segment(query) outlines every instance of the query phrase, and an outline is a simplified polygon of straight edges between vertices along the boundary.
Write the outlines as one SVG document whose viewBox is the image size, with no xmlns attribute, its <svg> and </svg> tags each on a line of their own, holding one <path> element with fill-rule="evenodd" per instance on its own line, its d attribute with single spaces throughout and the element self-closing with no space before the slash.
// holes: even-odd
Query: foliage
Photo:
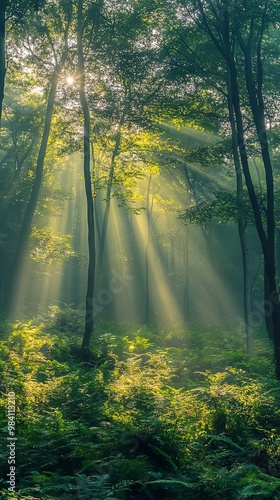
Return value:
<svg viewBox="0 0 280 500">
<path fill-rule="evenodd" d="M 230 332 L 209 332 L 179 328 L 169 331 L 159 331 L 147 328 L 137 329 L 121 328 L 113 324 L 98 324 L 91 349 L 91 357 L 86 363 L 78 361 L 77 353 L 81 331 L 79 314 L 67 306 L 64 310 L 52 308 L 48 316 L 35 322 L 1 327 L 5 333 L 0 343 L 1 395 L 1 438 L 5 439 L 7 430 L 6 409 L 7 391 L 16 392 L 17 418 L 17 482 L 19 498 L 66 499 L 148 499 L 152 498 L 184 499 L 188 495 L 195 499 L 278 498 L 280 491 L 279 436 L 278 425 L 280 409 L 278 382 L 274 381 L 270 346 L 263 339 L 260 331 L 254 358 L 248 359 L 242 352 L 243 339 Z M 0 457 L 3 479 L 7 472 L 7 453 L 4 449 Z M 3 498 L 8 498 L 4 479 L 1 484 Z"/>
<path fill-rule="evenodd" d="M 180 214 L 181 219 L 190 224 L 197 224 L 205 229 L 209 229 L 212 221 L 217 220 L 219 224 L 232 222 L 236 224 L 238 217 L 242 216 L 248 223 L 252 224 L 252 213 L 249 202 L 247 198 L 244 199 L 242 205 L 238 210 L 237 205 L 236 196 L 234 193 L 227 191 L 222 191 L 218 192 L 214 192 L 214 198 L 208 202 L 204 200 L 199 201 L 197 204 L 186 209 L 184 213 Z"/>
<path fill-rule="evenodd" d="M 65 261 L 77 257 L 77 252 L 74 251 L 71 244 L 72 235 L 67 235 L 55 232 L 48 227 L 44 228 L 33 227 L 31 235 L 33 248 L 30 253 L 30 257 L 37 262 L 45 262 L 49 263 Z"/>
</svg>

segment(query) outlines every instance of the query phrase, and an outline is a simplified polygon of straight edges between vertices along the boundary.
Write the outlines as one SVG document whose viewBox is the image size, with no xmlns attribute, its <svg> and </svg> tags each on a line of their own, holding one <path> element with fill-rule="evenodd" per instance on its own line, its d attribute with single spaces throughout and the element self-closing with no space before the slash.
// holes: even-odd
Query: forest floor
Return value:
<svg viewBox="0 0 280 500">
<path fill-rule="evenodd" d="M 254 354 L 249 360 L 244 351 L 245 339 L 234 331 L 177 327 L 166 332 L 147 326 L 139 328 L 111 323 L 99 323 L 92 339 L 91 355 L 86 363 L 78 360 L 82 328 L 81 321 L 73 309 L 54 309 L 50 315 L 33 321 L 11 325 L 2 321 L 0 349 L 1 389 L 0 417 L 1 421 L 0 482 L 1 498 L 84 500 L 129 499 L 133 500 L 260 499 L 280 499 L 280 399 L 279 382 L 275 381 L 272 349 L 263 331 L 255 332 Z M 13 409 L 10 402 L 15 398 L 16 441 L 12 437 Z"/>
</svg>

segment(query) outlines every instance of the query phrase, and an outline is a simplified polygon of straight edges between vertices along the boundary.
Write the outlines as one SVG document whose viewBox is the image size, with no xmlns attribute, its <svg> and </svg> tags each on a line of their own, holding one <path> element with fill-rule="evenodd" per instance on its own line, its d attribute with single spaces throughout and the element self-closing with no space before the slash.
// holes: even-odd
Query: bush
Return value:
<svg viewBox="0 0 280 500">
<path fill-rule="evenodd" d="M 18 498 L 65 499 L 174 499 L 202 499 L 280 498 L 279 423 L 280 406 L 279 384 L 274 380 L 270 346 L 260 339 L 257 343 L 258 351 L 250 361 L 241 353 L 239 341 L 233 340 L 231 332 L 216 332 L 211 338 L 211 332 L 175 330 L 168 332 L 145 328 L 130 329 L 117 325 L 100 323 L 97 327 L 91 351 L 91 363 L 81 363 L 73 353 L 79 346 L 79 339 L 73 335 L 79 322 L 75 312 L 65 309 L 52 311 L 52 316 L 38 322 L 19 323 L 6 329 L 6 338 L 0 341 L 1 399 L 0 403 L 1 435 L 5 443 L 7 435 L 7 392 L 12 389 L 16 394 L 17 416 L 17 458 Z M 0 467 L 5 476 L 8 472 L 7 453 L 5 449 L 0 455 Z M 6 483 L 2 480 L 2 498 L 8 498 Z M 226 347 L 222 349 L 222 338 Z"/>
</svg>

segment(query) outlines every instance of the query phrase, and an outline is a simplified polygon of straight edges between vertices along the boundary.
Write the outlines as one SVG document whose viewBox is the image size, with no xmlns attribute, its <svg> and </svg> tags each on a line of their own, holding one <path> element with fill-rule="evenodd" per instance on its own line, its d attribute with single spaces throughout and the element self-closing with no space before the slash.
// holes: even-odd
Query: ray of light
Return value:
<svg viewBox="0 0 280 500">
<path fill-rule="evenodd" d="M 165 178 L 157 178 L 153 188 L 158 197 L 154 199 L 153 215 L 156 219 L 153 225 L 148 253 L 149 271 L 149 298 L 150 320 L 159 326 L 171 326 L 186 320 L 206 324 L 218 324 L 225 323 L 238 315 L 238 306 L 234 300 L 224 270 L 228 264 L 223 256 L 222 239 L 214 229 L 214 237 L 203 235 L 198 227 L 186 227 L 177 218 L 176 207 L 186 204 L 186 190 L 184 186 L 167 182 Z M 148 239 L 147 213 L 133 214 L 118 206 L 117 200 L 112 198 L 101 282 L 95 293 L 95 307 L 96 319 L 108 319 L 141 323 L 145 322 L 146 292 L 146 247 Z M 62 302 L 72 303 L 83 312 L 86 281 L 87 231 L 85 202 L 81 163 L 80 159 L 72 159 L 67 168 L 66 177 L 61 179 L 67 189 L 75 188 L 73 195 L 65 204 L 63 214 L 50 217 L 49 221 L 54 231 L 74 234 L 74 246 L 84 257 L 84 265 L 78 262 L 44 265 L 31 263 L 31 270 L 25 272 L 25 279 L 21 285 L 18 306 L 45 311 L 49 305 Z M 145 194 L 147 183 L 143 182 L 139 189 Z M 213 257 L 215 253 L 219 256 L 221 267 Z M 169 205 L 172 199 L 176 198 L 176 203 Z M 42 275 L 35 279 L 36 271 Z M 161 204 L 166 201 L 165 209 Z"/>
<path fill-rule="evenodd" d="M 59 303 L 60 301 L 67 302 L 73 297 L 73 287 L 80 287 L 84 288 L 83 282 L 84 282 L 83 276 L 77 279 L 77 276 L 86 274 L 83 269 L 81 273 L 76 273 L 75 285 L 73 282 L 73 274 L 78 267 L 67 261 L 64 246 L 57 262 L 56 258 L 50 262 L 36 262 L 26 258 L 21 274 L 21 279 L 14 305 L 14 316 L 17 317 L 22 313 L 42 313 L 46 311 L 50 305 Z M 75 246 L 75 250 L 82 254 L 85 249 L 86 241 L 86 221 L 85 217 L 80 217 L 77 213 L 83 203 L 80 198 L 83 194 L 83 180 L 81 174 L 81 160 L 78 156 L 70 158 L 65 169 L 62 170 L 57 176 L 57 182 L 63 186 L 65 193 L 68 197 L 64 203 L 64 209 L 58 213 L 51 212 L 49 217 L 44 216 L 44 227 L 51 227 L 51 231 L 59 235 L 74 234 L 72 242 Z M 56 251 L 59 253 L 59 249 L 54 249 Z"/>
</svg>

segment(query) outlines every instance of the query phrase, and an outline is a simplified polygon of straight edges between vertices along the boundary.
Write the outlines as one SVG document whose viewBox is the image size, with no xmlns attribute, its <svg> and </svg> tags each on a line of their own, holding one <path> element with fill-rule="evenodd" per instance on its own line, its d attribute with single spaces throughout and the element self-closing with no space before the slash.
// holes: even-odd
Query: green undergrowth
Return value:
<svg viewBox="0 0 280 500">
<path fill-rule="evenodd" d="M 82 327 L 80 316 L 70 309 L 59 310 L 54 308 L 48 316 L 39 320 L 15 325 L 1 323 L 0 358 L 1 379 L 0 434 L 1 442 L 0 461 L 2 498 L 83 500 L 130 499 L 190 500 L 202 499 L 280 499 L 280 398 L 279 383 L 275 379 L 271 347 L 262 332 L 256 332 L 254 355 L 249 360 L 244 351 L 244 338 L 234 331 L 177 327 L 167 331 L 160 331 L 155 328 L 99 323 L 92 338 L 91 353 L 87 362 L 80 362 L 78 356 Z M 7 442 L 7 395 L 10 391 L 16 393 L 16 493 L 7 491 L 7 475 L 10 469 Z"/>
</svg>

